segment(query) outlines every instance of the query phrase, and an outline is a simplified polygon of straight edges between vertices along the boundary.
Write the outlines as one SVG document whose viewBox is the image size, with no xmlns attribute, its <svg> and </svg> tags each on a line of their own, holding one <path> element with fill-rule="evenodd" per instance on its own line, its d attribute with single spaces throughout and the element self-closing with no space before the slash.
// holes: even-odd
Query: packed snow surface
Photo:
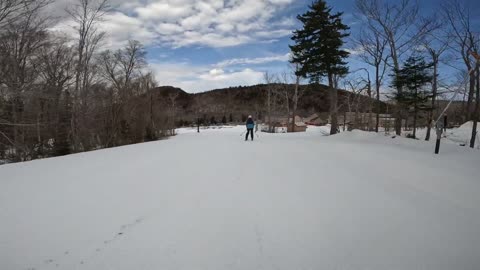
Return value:
<svg viewBox="0 0 480 270">
<path fill-rule="evenodd" d="M 433 143 L 354 131 L 332 136 L 323 136 L 323 128 L 310 128 L 308 133 L 288 134 L 273 134 L 259 133 L 253 142 L 243 142 L 243 127 L 201 130 L 201 134 L 185 128 L 178 136 L 166 140 L 30 162 L 0 166 L 0 269 L 10 270 L 23 269 L 96 269 L 237 270 L 267 269 L 284 270 L 323 269 L 402 270 L 413 269 L 452 270 L 480 270 L 480 178 L 478 174 L 480 151 L 445 143 L 439 156 L 433 155 Z"/>
</svg>

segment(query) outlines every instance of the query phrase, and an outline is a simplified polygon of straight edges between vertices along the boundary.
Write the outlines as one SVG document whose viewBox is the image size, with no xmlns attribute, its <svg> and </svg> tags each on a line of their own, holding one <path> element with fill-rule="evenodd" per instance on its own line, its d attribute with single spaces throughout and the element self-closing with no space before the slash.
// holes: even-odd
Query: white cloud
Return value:
<svg viewBox="0 0 480 270">
<path fill-rule="evenodd" d="M 153 33 L 144 28 L 141 21 L 134 17 L 128 16 L 120 12 L 112 12 L 106 14 L 104 17 L 104 21 L 99 26 L 99 31 L 107 33 L 106 38 L 102 40 L 102 48 L 107 49 L 117 49 L 123 47 L 131 39 L 140 41 L 144 44 L 152 44 L 156 37 Z M 78 34 L 75 29 L 77 28 L 76 23 L 70 19 L 65 19 L 50 29 L 51 31 L 65 34 L 68 36 L 76 38 Z"/>
<path fill-rule="evenodd" d="M 161 23 L 156 26 L 155 30 L 159 32 L 163 33 L 166 35 L 172 35 L 174 34 L 183 32 L 183 28 L 180 26 L 176 24 L 168 23 Z"/>
<path fill-rule="evenodd" d="M 361 54 L 365 51 L 364 50 L 363 48 L 359 46 L 360 47 L 352 48 L 347 48 L 343 50 L 347 51 L 352 56 L 356 56 Z"/>
<path fill-rule="evenodd" d="M 110 13 L 105 16 L 105 21 L 101 25 L 100 30 L 101 30 L 107 33 L 106 46 L 110 48 L 118 48 L 124 46 L 128 40 L 132 39 L 141 41 L 144 44 L 151 44 L 156 38 L 154 34 L 143 27 L 143 22 L 137 18 L 131 17 L 119 12 Z"/>
<path fill-rule="evenodd" d="M 291 30 L 285 29 L 278 29 L 280 30 L 264 31 L 259 31 L 255 33 L 255 36 L 261 38 L 271 39 L 271 38 L 287 36 L 291 34 L 292 33 Z"/>
<path fill-rule="evenodd" d="M 271 56 L 266 57 L 250 58 L 237 58 L 225 60 L 221 62 L 217 63 L 217 65 L 215 66 L 222 67 L 237 65 L 256 64 L 263 64 L 278 61 L 283 62 L 287 62 L 290 58 L 290 53 L 287 53 L 287 54 Z"/>
<path fill-rule="evenodd" d="M 254 70 L 248 68 L 238 71 L 233 71 L 221 74 L 217 74 L 213 75 L 209 73 L 200 74 L 196 80 L 186 81 L 180 83 L 187 89 L 193 91 L 202 91 L 228 87 L 232 86 L 249 85 L 253 85 L 261 83 L 263 80 L 263 72 Z"/>
<path fill-rule="evenodd" d="M 223 69 L 213 69 L 209 71 L 210 75 L 214 76 L 218 76 L 223 74 L 225 73 Z"/>
<path fill-rule="evenodd" d="M 286 18 L 278 17 L 278 13 L 287 5 L 291 4 L 294 0 L 235 0 L 231 1 L 213 0 L 111 0 L 111 6 L 115 8 L 105 16 L 101 29 L 107 32 L 108 39 L 106 43 L 112 46 L 123 43 L 128 39 L 136 39 L 146 45 L 160 44 L 164 46 L 175 48 L 189 46 L 227 47 L 254 42 L 264 42 L 290 35 L 294 23 L 292 18 Z M 59 0 L 55 6 L 59 11 L 64 9 L 60 7 L 72 5 L 75 0 Z M 67 18 L 58 25 L 65 25 L 68 20 Z"/>
<path fill-rule="evenodd" d="M 106 14 L 99 30 L 106 32 L 107 36 L 102 48 L 115 49 L 124 46 L 129 39 L 135 39 L 147 46 L 153 47 L 174 48 L 195 46 L 216 48 L 235 46 L 250 43 L 268 43 L 290 34 L 294 24 L 294 19 L 280 16 L 282 10 L 295 0 L 109 0 L 113 9 Z M 187 63 L 151 63 L 150 65 L 160 85 L 170 85 L 180 87 L 190 92 L 196 92 L 232 86 L 257 84 L 263 82 L 263 71 L 257 70 L 249 66 L 277 61 L 288 62 L 289 54 L 254 58 L 241 58 L 225 60 L 215 65 L 205 66 L 194 65 Z M 72 22 L 66 15 L 62 14 L 64 19 L 52 29 L 66 32 L 72 36 L 76 35 Z M 63 6 L 71 6 L 76 0 L 57 0 L 55 6 L 59 10 L 63 10 Z"/>
<path fill-rule="evenodd" d="M 192 15 L 193 11 L 192 6 L 185 5 L 181 5 L 165 2 L 167 1 L 158 1 L 143 7 L 136 7 L 135 11 L 141 19 L 146 20 L 156 20 L 160 18 L 165 21 L 174 21 L 179 18 Z"/>
<path fill-rule="evenodd" d="M 264 72 L 247 68 L 239 70 L 230 70 L 226 71 L 218 68 L 212 69 L 205 67 L 194 66 L 187 63 L 155 63 L 150 65 L 155 75 L 159 85 L 169 85 L 179 87 L 188 92 L 200 92 L 214 89 L 230 87 L 230 86 L 251 85 L 262 83 L 263 79 L 263 73 Z"/>
<path fill-rule="evenodd" d="M 202 45 L 210 47 L 226 47 L 240 45 L 252 40 L 249 36 L 245 35 L 229 36 L 225 36 L 221 34 L 217 33 L 207 33 L 203 34 L 199 32 L 193 31 L 188 31 L 183 33 L 183 35 L 170 37 L 170 41 L 172 46 L 176 48 L 192 45 Z"/>
<path fill-rule="evenodd" d="M 153 70 L 159 85 L 169 85 L 181 88 L 188 92 L 199 92 L 221 88 L 226 88 L 231 86 L 248 85 L 253 85 L 263 83 L 264 78 L 264 70 L 259 70 L 252 67 L 252 65 L 264 64 L 277 61 L 282 62 L 287 62 L 290 57 L 290 53 L 282 54 L 264 57 L 252 58 L 236 58 L 225 60 L 210 66 L 200 66 L 191 64 L 187 62 L 177 63 L 151 63 L 149 67 Z"/>
<path fill-rule="evenodd" d="M 233 30 L 234 30 L 234 26 L 231 24 L 225 23 L 221 23 L 223 24 L 220 24 L 216 26 L 216 30 L 218 30 L 222 32 L 229 32 Z"/>
</svg>

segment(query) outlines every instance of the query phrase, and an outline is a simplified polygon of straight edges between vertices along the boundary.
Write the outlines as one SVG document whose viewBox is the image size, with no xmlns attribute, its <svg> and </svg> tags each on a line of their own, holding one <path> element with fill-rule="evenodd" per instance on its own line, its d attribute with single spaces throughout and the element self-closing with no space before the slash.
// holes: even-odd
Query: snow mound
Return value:
<svg viewBox="0 0 480 270">
<path fill-rule="evenodd" d="M 328 125 L 322 126 L 317 126 L 309 125 L 307 129 L 307 133 L 318 134 L 320 134 L 324 136 L 329 136 L 330 134 L 331 127 L 328 123 Z"/>
<path fill-rule="evenodd" d="M 471 137 L 473 125 L 473 121 L 469 121 L 460 126 L 460 127 L 449 130 L 447 130 L 446 135 L 447 139 L 453 142 L 460 144 L 464 144 L 469 145 Z M 480 143 L 480 141 L 478 133 L 477 134 L 476 143 L 477 147 Z M 480 130 L 480 121 L 477 125 L 477 128 L 479 132 Z"/>
<path fill-rule="evenodd" d="M 461 130 L 469 130 L 470 130 L 470 132 L 473 127 L 473 121 L 468 121 L 461 125 L 458 129 Z M 479 126 L 480 128 L 480 122 L 477 122 L 477 126 Z"/>
</svg>

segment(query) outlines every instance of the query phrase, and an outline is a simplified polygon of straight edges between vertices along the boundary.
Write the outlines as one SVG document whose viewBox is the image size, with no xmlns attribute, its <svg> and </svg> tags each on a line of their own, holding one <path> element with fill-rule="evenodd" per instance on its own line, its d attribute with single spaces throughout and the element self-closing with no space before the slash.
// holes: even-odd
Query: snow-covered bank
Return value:
<svg viewBox="0 0 480 270">
<path fill-rule="evenodd" d="M 4 166 L 0 166 L 0 269 L 221 269 L 477 269 L 480 264 L 480 204 L 478 170 L 480 155 L 479 151 L 448 144 L 442 145 L 441 155 L 433 155 L 432 143 L 355 131 L 332 136 L 320 136 L 321 130 L 311 129 L 308 133 L 286 134 L 259 133 L 255 141 L 246 143 L 241 136 L 243 127 L 204 130 L 198 135 L 194 129 L 179 130 L 180 135 L 167 140 Z"/>
<path fill-rule="evenodd" d="M 464 145 L 469 146 L 471 138 L 472 132 L 473 122 L 469 121 L 460 126 L 460 127 L 448 129 L 442 135 L 442 141 L 448 143 L 459 145 Z M 426 134 L 427 128 L 418 128 L 415 136 L 419 139 L 424 139 Z M 476 147 L 480 146 L 480 135 L 477 134 L 475 143 Z M 432 130 L 431 136 L 432 140 L 435 140 L 436 136 L 435 130 Z M 412 134 L 412 131 L 408 131 L 403 134 Z M 478 129 L 480 132 L 480 123 L 478 123 Z"/>
<path fill-rule="evenodd" d="M 469 145 L 472 133 L 473 122 L 471 121 L 470 121 L 457 128 L 452 129 L 447 131 L 445 135 L 447 139 L 458 144 L 462 144 Z M 476 146 L 480 146 L 480 137 L 477 131 L 476 142 L 475 141 Z M 478 130 L 480 130 L 480 123 L 478 123 Z"/>
</svg>

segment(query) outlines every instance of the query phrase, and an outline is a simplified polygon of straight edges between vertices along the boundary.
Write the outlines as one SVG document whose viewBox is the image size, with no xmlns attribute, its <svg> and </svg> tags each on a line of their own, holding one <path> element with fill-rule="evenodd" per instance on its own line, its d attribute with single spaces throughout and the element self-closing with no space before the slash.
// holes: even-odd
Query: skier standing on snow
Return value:
<svg viewBox="0 0 480 270">
<path fill-rule="evenodd" d="M 253 130 L 255 126 L 255 123 L 251 115 L 249 115 L 247 120 L 246 123 L 247 132 L 245 137 L 245 141 L 249 140 L 248 139 L 249 133 L 251 136 L 251 138 L 252 142 L 254 138 L 254 134 Z"/>
</svg>

